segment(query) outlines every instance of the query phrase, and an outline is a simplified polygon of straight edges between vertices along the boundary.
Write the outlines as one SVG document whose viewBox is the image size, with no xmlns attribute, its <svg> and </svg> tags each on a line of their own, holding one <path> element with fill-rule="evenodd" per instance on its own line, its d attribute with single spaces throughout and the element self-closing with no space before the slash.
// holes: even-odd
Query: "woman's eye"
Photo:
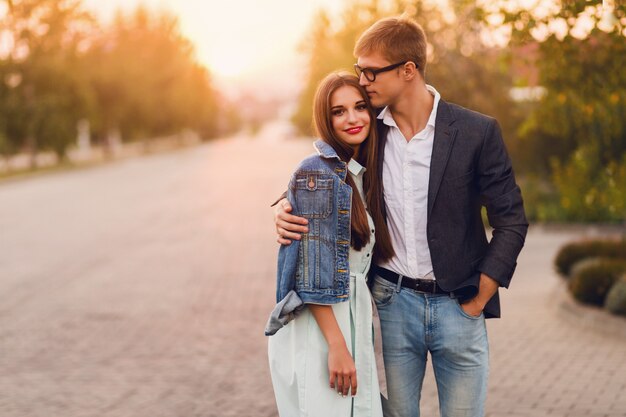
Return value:
<svg viewBox="0 0 626 417">
<path fill-rule="evenodd" d="M 356 109 L 360 111 L 367 110 L 367 105 L 365 104 L 361 104 L 356 106 Z"/>
<path fill-rule="evenodd" d="M 333 116 L 341 116 L 344 112 L 344 110 L 340 109 L 336 109 L 338 110 L 333 110 L 332 113 Z"/>
</svg>

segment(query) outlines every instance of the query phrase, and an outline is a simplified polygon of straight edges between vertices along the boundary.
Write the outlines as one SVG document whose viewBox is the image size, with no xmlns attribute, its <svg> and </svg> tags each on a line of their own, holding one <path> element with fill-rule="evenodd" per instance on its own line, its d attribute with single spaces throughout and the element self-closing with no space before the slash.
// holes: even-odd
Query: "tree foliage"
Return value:
<svg viewBox="0 0 626 417">
<path fill-rule="evenodd" d="M 184 129 L 193 129 L 206 138 L 216 135 L 223 126 L 218 126 L 218 94 L 212 85 L 209 71 L 197 62 L 192 43 L 181 35 L 177 19 L 166 13 L 153 13 L 142 7 L 127 15 L 119 13 L 112 24 L 104 26 L 82 9 L 81 0 L 15 0 L 2 4 L 5 8 L 0 25 L 0 34 L 4 49 L 0 55 L 0 153 L 6 156 L 24 150 L 30 151 L 32 155 L 41 150 L 52 150 L 62 158 L 76 139 L 78 121 L 88 119 L 96 138 L 103 141 L 113 132 L 119 132 L 124 140 L 144 139 L 174 133 Z M 235 120 L 230 113 L 226 119 Z"/>
<path fill-rule="evenodd" d="M 508 89 L 512 82 L 507 70 L 508 54 L 506 50 L 485 46 L 481 40 L 481 11 L 473 1 L 456 1 L 443 8 L 433 2 L 421 1 L 408 1 L 352 0 L 341 15 L 333 21 L 323 10 L 314 22 L 310 37 L 303 43 L 303 50 L 309 57 L 309 72 L 305 87 L 293 120 L 301 131 L 310 134 L 312 98 L 317 84 L 327 73 L 339 69 L 351 70 L 354 62 L 353 49 L 356 41 L 362 32 L 377 20 L 384 17 L 405 14 L 420 23 L 427 34 L 429 46 L 428 66 L 426 70 L 426 82 L 435 86 L 445 99 L 496 117 L 501 121 L 505 136 L 510 138 L 519 121 L 520 117 L 509 96 Z"/>
<path fill-rule="evenodd" d="M 175 132 L 185 127 L 197 130 L 208 136 L 214 132 L 216 123 L 216 108 L 215 93 L 211 87 L 208 71 L 195 61 L 193 45 L 181 35 L 177 19 L 167 14 L 152 14 L 146 9 L 141 7 L 129 15 L 118 14 L 112 26 L 106 29 L 96 37 L 86 57 L 87 68 L 97 100 L 97 111 L 94 115 L 95 127 L 99 137 L 104 137 L 112 130 L 119 130 L 126 139 L 144 138 Z"/>
<path fill-rule="evenodd" d="M 555 216 L 563 220 L 588 221 L 623 221 L 626 217 L 626 75 L 623 69 L 626 64 L 626 8 L 618 3 L 614 10 L 602 5 L 601 1 L 576 1 L 568 0 L 538 16 L 525 10 L 497 10 L 505 16 L 504 23 L 511 25 L 513 44 L 539 43 L 539 55 L 536 61 L 540 76 L 540 83 L 545 89 L 545 94 L 520 128 L 520 148 L 525 150 L 519 156 L 531 172 L 537 175 L 548 175 L 558 196 L 560 209 Z"/>
<path fill-rule="evenodd" d="M 0 89 L 0 105 L 2 109 L 2 135 L 5 139 L 2 151 L 11 153 L 24 147 L 33 153 L 40 149 L 51 149 L 63 158 L 69 142 L 75 138 L 76 122 L 85 115 L 90 104 L 90 95 L 87 81 L 82 73 L 70 69 L 79 67 L 81 43 L 85 40 L 87 30 L 93 21 L 90 16 L 79 9 L 79 1 L 39 0 L 13 1 L 11 10 L 4 18 L 0 29 L 12 45 L 6 56 L 0 60 Z"/>
<path fill-rule="evenodd" d="M 415 19 L 426 31 L 429 43 L 426 82 L 436 87 L 444 99 L 495 117 L 502 125 L 505 139 L 524 192 L 528 212 L 532 220 L 604 221 L 623 221 L 626 217 L 626 74 L 626 13 L 622 2 L 615 2 L 615 7 L 604 6 L 600 0 L 537 0 L 534 9 L 524 9 L 520 2 L 455 0 L 444 3 L 421 0 L 407 1 L 352 0 L 346 7 L 345 13 L 333 19 L 321 11 L 302 50 L 309 56 L 309 74 L 294 121 L 303 132 L 310 133 L 312 96 L 318 82 L 326 73 L 341 68 L 350 68 L 355 59 L 352 55 L 353 46 L 361 32 L 379 18 L 403 13 Z M 538 83 L 544 93 L 538 101 L 516 102 L 511 99 L 511 87 L 533 85 L 513 69 L 515 61 L 538 73 Z"/>
</svg>

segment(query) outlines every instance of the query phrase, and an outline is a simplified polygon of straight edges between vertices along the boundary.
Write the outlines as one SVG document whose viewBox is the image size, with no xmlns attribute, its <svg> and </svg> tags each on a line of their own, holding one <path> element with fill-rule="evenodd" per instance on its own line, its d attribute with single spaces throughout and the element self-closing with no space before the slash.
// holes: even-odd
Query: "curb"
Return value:
<svg viewBox="0 0 626 417">
<path fill-rule="evenodd" d="M 559 316 L 572 324 L 594 332 L 626 340 L 626 317 L 617 316 L 606 311 L 599 307 L 590 306 L 581 304 L 574 300 L 567 290 L 567 286 L 563 279 L 559 278 L 560 282 L 556 286 L 554 293 L 557 303 Z"/>
<path fill-rule="evenodd" d="M 622 237 L 626 238 L 626 221 L 621 223 L 560 223 L 556 222 L 548 223 L 531 223 L 529 229 L 535 230 L 547 233 L 563 233 L 574 234 L 574 241 L 582 240 L 599 237 L 603 238 L 610 237 Z"/>
</svg>

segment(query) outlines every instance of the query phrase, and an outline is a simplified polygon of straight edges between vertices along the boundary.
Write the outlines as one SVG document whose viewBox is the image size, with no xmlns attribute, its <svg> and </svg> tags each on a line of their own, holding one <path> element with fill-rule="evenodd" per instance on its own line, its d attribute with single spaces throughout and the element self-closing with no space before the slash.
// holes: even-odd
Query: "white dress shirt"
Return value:
<svg viewBox="0 0 626 417">
<path fill-rule="evenodd" d="M 384 108 L 377 118 L 389 127 L 384 151 L 383 174 L 384 197 L 387 213 L 387 220 L 391 239 L 395 254 L 391 259 L 379 265 L 404 276 L 414 278 L 433 279 L 431 258 L 427 238 L 428 185 L 437 111 L 440 95 L 432 86 L 426 85 L 427 89 L 434 98 L 433 108 L 425 128 L 407 141 L 398 127 L 389 108 Z"/>
</svg>

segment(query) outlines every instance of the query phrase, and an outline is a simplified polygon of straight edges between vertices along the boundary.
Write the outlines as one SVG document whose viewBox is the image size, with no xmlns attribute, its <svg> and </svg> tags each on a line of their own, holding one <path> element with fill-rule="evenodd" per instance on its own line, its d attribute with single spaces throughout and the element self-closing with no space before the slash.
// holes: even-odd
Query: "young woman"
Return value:
<svg viewBox="0 0 626 417">
<path fill-rule="evenodd" d="M 373 332 L 373 310 L 366 278 L 373 256 L 387 260 L 393 253 L 382 213 L 380 181 L 375 178 L 378 153 L 374 114 L 365 91 L 359 84 L 357 77 L 346 73 L 332 73 L 319 84 L 314 101 L 314 124 L 320 139 L 313 144 L 318 152 L 302 161 L 290 179 L 287 195 L 294 214 L 307 218 L 309 231 L 289 246 L 281 246 L 278 259 L 277 304 L 267 324 L 266 335 L 272 335 L 269 341 L 270 367 L 279 413 L 283 417 L 306 415 L 312 417 L 380 417 L 382 413 L 374 338 L 381 336 Z M 374 241 L 378 244 L 374 255 Z"/>
</svg>

